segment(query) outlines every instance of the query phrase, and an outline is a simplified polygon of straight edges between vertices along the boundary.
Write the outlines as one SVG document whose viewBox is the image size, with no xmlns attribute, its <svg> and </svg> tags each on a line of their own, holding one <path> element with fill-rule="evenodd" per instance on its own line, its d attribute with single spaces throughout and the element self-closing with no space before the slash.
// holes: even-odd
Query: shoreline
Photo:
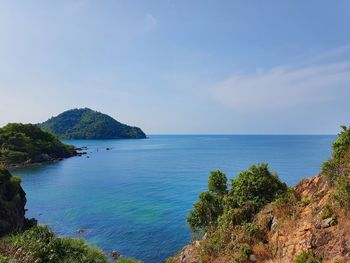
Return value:
<svg viewBox="0 0 350 263">
<path fill-rule="evenodd" d="M 73 155 L 65 157 L 53 158 L 51 158 L 47 160 L 36 162 L 29 162 L 27 161 L 22 163 L 10 164 L 6 164 L 0 163 L 0 167 L 2 167 L 6 169 L 11 170 L 22 168 L 26 168 L 35 166 L 39 166 L 49 164 L 55 163 L 73 157 L 79 157 L 88 153 L 84 151 L 87 150 L 87 147 L 84 147 L 80 148 L 75 148 L 75 152 L 76 151 Z"/>
</svg>

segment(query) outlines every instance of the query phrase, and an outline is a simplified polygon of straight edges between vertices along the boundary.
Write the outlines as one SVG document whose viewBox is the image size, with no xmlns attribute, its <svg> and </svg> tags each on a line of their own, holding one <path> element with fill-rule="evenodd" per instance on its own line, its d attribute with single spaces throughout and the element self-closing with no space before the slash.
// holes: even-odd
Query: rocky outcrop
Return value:
<svg viewBox="0 0 350 263">
<path fill-rule="evenodd" d="M 256 216 L 254 221 L 260 224 L 264 221 L 268 228 L 266 244 L 270 249 L 271 255 L 264 259 L 252 253 L 247 262 L 255 262 L 284 263 L 295 262 L 298 255 L 305 251 L 312 251 L 317 258 L 322 258 L 323 262 L 350 262 L 350 224 L 349 215 L 341 209 L 337 211 L 336 216 L 322 214 L 325 207 L 332 203 L 332 187 L 322 175 L 318 175 L 314 177 L 302 180 L 295 188 L 295 192 L 298 197 L 298 205 L 294 206 L 295 211 L 290 216 L 286 217 L 286 214 L 276 212 L 272 204 L 267 205 Z M 195 263 L 199 262 L 199 253 L 202 241 L 198 241 L 186 246 L 169 262 L 176 263 Z M 227 257 L 223 256 L 215 257 L 210 262 L 220 263 L 227 262 Z"/>
<path fill-rule="evenodd" d="M 9 171 L 3 168 L 0 168 L 0 237 L 10 233 L 19 232 L 35 224 L 37 222 L 33 219 L 29 220 L 30 219 L 25 218 L 25 208 L 26 200 L 25 193 L 20 185 L 20 179 L 11 175 Z"/>
<path fill-rule="evenodd" d="M 269 240 L 270 247 L 275 247 L 275 258 L 273 262 L 292 262 L 303 251 L 312 250 L 317 257 L 323 258 L 323 262 L 350 262 L 350 223 L 349 216 L 342 212 L 338 213 L 336 219 L 330 216 L 323 219 L 321 215 L 323 210 L 328 204 L 332 202 L 331 195 L 330 186 L 321 174 L 315 177 L 302 180 L 296 187 L 296 191 L 302 201 L 307 200 L 302 207 L 298 207 L 297 215 L 285 222 L 281 222 L 277 229 L 269 234 Z"/>
</svg>

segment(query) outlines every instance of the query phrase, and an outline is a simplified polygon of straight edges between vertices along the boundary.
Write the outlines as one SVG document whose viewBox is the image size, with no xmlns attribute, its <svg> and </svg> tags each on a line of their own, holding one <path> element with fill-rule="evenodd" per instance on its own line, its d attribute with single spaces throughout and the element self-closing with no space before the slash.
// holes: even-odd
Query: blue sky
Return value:
<svg viewBox="0 0 350 263">
<path fill-rule="evenodd" d="M 39 122 L 70 108 L 87 107 L 106 113 L 125 123 L 139 126 L 149 133 L 186 134 L 217 133 L 240 134 L 335 134 L 340 124 L 350 124 L 350 2 L 329 0 L 251 1 L 203 1 L 186 0 L 120 1 L 37 1 L 25 1 L 5 0 L 0 2 L 0 126 L 10 122 Z"/>
</svg>

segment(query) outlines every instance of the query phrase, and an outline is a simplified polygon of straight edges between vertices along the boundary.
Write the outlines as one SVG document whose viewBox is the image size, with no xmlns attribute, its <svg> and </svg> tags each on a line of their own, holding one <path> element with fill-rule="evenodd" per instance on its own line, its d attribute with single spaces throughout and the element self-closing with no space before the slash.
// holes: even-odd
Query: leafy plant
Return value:
<svg viewBox="0 0 350 263">
<path fill-rule="evenodd" d="M 34 262 L 39 263 L 71 263 L 75 262 L 94 263 L 107 263 L 108 261 L 105 255 L 100 249 L 89 246 L 83 239 L 63 238 L 59 238 L 46 226 L 36 226 L 24 232 L 7 238 L 1 241 L 0 246 L 4 246 L 10 248 L 5 256 L 12 260 L 20 262 L 25 262 L 28 257 Z"/>
<path fill-rule="evenodd" d="M 312 250 L 308 250 L 300 253 L 296 258 L 295 263 L 320 263 L 322 262 L 322 258 L 317 257 Z"/>
<path fill-rule="evenodd" d="M 241 207 L 250 202 L 258 207 L 260 207 L 272 201 L 282 194 L 287 191 L 287 187 L 285 183 L 281 182 L 276 174 L 272 173 L 269 169 L 267 164 L 261 164 L 257 166 L 253 165 L 247 170 L 241 172 L 236 179 L 231 179 L 231 184 L 232 186 L 229 194 L 230 198 L 230 203 L 232 207 Z"/>
<path fill-rule="evenodd" d="M 219 170 L 215 171 L 212 171 L 210 174 L 208 181 L 208 188 L 209 192 L 222 196 L 226 194 L 227 194 L 227 179 L 226 175 Z"/>
<path fill-rule="evenodd" d="M 341 177 L 336 181 L 333 194 L 332 195 L 338 206 L 343 209 L 348 210 L 350 209 L 350 179 L 347 177 Z"/>
</svg>

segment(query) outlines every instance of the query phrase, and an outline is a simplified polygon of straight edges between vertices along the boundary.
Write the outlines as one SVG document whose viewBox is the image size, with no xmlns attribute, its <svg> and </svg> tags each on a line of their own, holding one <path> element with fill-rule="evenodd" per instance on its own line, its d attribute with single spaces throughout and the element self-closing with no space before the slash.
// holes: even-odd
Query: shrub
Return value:
<svg viewBox="0 0 350 263">
<path fill-rule="evenodd" d="M 267 245 L 262 242 L 259 242 L 252 247 L 252 251 L 256 258 L 258 262 L 261 262 L 269 259 L 273 256 L 272 255 L 270 248 Z"/>
<path fill-rule="evenodd" d="M 278 176 L 270 171 L 267 164 L 261 164 L 257 166 L 253 165 L 247 170 L 241 172 L 236 179 L 231 180 L 232 187 L 230 193 L 230 202 L 233 207 L 239 207 L 244 206 L 247 202 L 251 202 L 259 207 L 260 207 L 272 201 L 277 197 L 287 191 L 287 186 L 279 180 Z"/>
<path fill-rule="evenodd" d="M 304 251 L 299 254 L 296 258 L 295 263 L 320 263 L 322 262 L 322 258 L 318 258 L 314 253 L 312 250 L 307 250 L 309 251 Z"/>
<path fill-rule="evenodd" d="M 209 192 L 204 192 L 200 194 L 198 202 L 194 204 L 194 209 L 190 213 L 187 219 L 190 227 L 193 231 L 199 231 L 208 227 L 211 225 L 216 223 L 218 217 L 222 214 L 223 210 L 223 203 L 222 198 L 216 195 Z"/>
<path fill-rule="evenodd" d="M 25 255 L 26 257 L 30 256 L 36 263 L 62 262 L 67 263 L 79 262 L 90 263 L 106 263 L 108 262 L 106 257 L 102 251 L 94 247 L 87 245 L 86 242 L 80 239 L 66 238 L 57 238 L 53 232 L 49 230 L 47 226 L 36 226 L 20 234 L 10 237 L 7 241 L 15 247 L 17 251 L 25 251 Z M 12 257 L 20 262 L 23 260 L 17 257 L 22 255 L 17 253 L 7 256 Z"/>
<path fill-rule="evenodd" d="M 333 146 L 333 156 L 335 159 L 339 159 L 344 157 L 345 154 L 349 151 L 350 145 L 350 128 L 348 128 L 345 126 L 341 126 L 341 131 L 338 135 L 337 139 L 334 141 Z"/>
<path fill-rule="evenodd" d="M 297 213 L 297 204 L 300 203 L 300 198 L 297 194 L 295 190 L 295 188 L 289 188 L 286 192 L 278 197 L 274 202 L 272 206 L 273 210 L 273 214 L 278 218 L 285 218 L 294 217 Z"/>
<path fill-rule="evenodd" d="M 212 171 L 210 174 L 208 181 L 208 188 L 209 192 L 211 192 L 221 196 L 225 195 L 227 192 L 227 179 L 226 175 L 219 170 L 215 171 Z"/>
<path fill-rule="evenodd" d="M 333 184 L 339 177 L 345 176 L 349 175 L 350 171 L 349 163 L 350 157 L 350 129 L 344 126 L 341 126 L 341 131 L 338 135 L 337 139 L 333 142 L 332 153 L 332 158 L 322 164 L 322 173 L 325 175 L 329 182 Z"/>
<path fill-rule="evenodd" d="M 340 177 L 342 178 L 338 178 L 335 184 L 334 191 L 332 195 L 337 204 L 340 208 L 348 210 L 349 208 L 350 210 L 350 179 L 347 177 Z"/>
<path fill-rule="evenodd" d="M 121 258 L 116 261 L 114 262 L 117 263 L 142 263 L 141 261 L 133 259 L 127 258 Z"/>
<path fill-rule="evenodd" d="M 335 216 L 333 211 L 330 206 L 330 204 L 329 206 L 328 204 L 324 206 L 320 214 L 320 217 L 321 219 L 325 219 L 330 218 Z"/>
</svg>

